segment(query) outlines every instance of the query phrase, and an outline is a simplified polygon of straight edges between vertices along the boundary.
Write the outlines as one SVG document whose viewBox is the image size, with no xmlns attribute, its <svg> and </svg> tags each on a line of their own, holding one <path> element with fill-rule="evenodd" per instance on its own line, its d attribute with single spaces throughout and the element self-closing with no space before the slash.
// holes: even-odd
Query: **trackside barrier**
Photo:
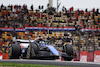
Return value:
<svg viewBox="0 0 100 67">
<path fill-rule="evenodd" d="M 87 62 L 94 62 L 93 53 L 93 51 L 88 51 L 87 58 Z"/>
<path fill-rule="evenodd" d="M 0 53 L 0 59 L 3 59 L 2 53 Z"/>
<path fill-rule="evenodd" d="M 100 51 L 95 51 L 94 54 L 94 62 L 100 62 Z"/>
<path fill-rule="evenodd" d="M 73 61 L 88 62 L 100 62 L 100 50 L 96 50 L 95 52 L 94 50 L 94 58 L 93 55 L 93 51 L 80 51 L 80 60 L 79 57 L 79 51 L 77 54 L 77 58 L 74 58 Z"/>
<path fill-rule="evenodd" d="M 8 53 L 3 53 L 3 59 L 8 59 Z"/>
<path fill-rule="evenodd" d="M 83 62 L 87 62 L 87 57 L 88 51 L 81 51 L 80 54 L 80 61 Z"/>
</svg>

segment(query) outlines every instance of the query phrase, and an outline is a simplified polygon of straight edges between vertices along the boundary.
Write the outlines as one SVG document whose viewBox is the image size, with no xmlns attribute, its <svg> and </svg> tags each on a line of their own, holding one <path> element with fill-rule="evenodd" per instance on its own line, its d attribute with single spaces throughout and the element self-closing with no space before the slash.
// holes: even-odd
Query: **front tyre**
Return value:
<svg viewBox="0 0 100 67">
<path fill-rule="evenodd" d="M 66 45 L 65 48 L 66 46 L 66 50 L 65 50 L 68 55 L 73 56 L 73 46 L 71 45 Z"/>
<path fill-rule="evenodd" d="M 63 48 L 64 52 L 66 52 L 67 53 L 69 57 L 64 57 L 64 60 L 69 61 L 71 61 L 73 58 L 73 46 L 68 44 L 69 45 L 64 45 L 64 50 Z"/>
</svg>

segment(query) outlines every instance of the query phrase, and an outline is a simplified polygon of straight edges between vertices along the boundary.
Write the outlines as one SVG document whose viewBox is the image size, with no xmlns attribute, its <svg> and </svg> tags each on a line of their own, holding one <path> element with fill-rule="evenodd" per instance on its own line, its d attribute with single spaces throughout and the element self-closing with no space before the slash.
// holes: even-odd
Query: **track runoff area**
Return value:
<svg viewBox="0 0 100 67">
<path fill-rule="evenodd" d="M 7 60 L 0 60 L 0 62 L 14 63 L 28 64 L 36 64 L 49 65 L 62 66 L 70 66 L 81 67 L 79 66 L 84 67 L 95 67 L 93 66 L 97 67 L 100 67 L 100 63 L 94 62 L 85 62 L 71 61 L 63 61 L 49 60 L 42 60 L 30 59 L 31 60 L 23 59 L 15 59 L 17 60 L 13 59 L 9 59 Z"/>
</svg>

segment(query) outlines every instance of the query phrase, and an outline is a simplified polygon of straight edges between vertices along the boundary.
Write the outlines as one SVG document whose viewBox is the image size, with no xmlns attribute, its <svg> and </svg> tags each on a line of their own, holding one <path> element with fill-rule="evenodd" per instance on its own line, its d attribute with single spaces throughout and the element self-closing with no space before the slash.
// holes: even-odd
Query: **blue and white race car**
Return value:
<svg viewBox="0 0 100 67">
<path fill-rule="evenodd" d="M 17 39 L 15 43 L 14 44 L 10 44 L 9 47 L 8 55 L 9 59 L 16 59 L 20 58 L 33 59 L 59 59 L 59 57 L 60 55 L 63 59 L 64 57 L 64 61 L 65 60 L 71 61 L 75 56 L 76 58 L 76 54 L 73 50 L 73 46 L 72 45 L 68 45 L 64 44 L 62 48 L 62 51 L 60 52 L 53 46 L 49 44 L 49 41 L 44 40 L 40 38 L 41 39 L 37 38 L 34 40 L 27 40 Z"/>
</svg>

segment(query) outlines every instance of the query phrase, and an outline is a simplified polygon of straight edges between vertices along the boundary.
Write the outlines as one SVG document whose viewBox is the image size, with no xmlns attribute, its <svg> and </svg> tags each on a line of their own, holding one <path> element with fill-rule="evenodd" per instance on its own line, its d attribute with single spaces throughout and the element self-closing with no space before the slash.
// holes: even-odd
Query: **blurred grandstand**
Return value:
<svg viewBox="0 0 100 67">
<path fill-rule="evenodd" d="M 99 9 L 94 9 L 90 11 L 89 12 L 87 8 L 85 11 L 81 10 L 74 10 L 74 7 L 69 8 L 68 10 L 64 7 L 63 7 L 61 12 L 57 12 L 56 13 L 55 8 L 49 8 L 45 10 L 40 11 L 38 8 L 38 10 L 34 10 L 32 4 L 30 11 L 27 7 L 27 5 L 12 5 L 4 6 L 3 3 L 0 7 L 0 53 L 6 53 L 9 51 L 6 48 L 6 46 L 11 42 L 12 44 L 12 37 L 15 36 L 12 32 L 14 30 L 16 31 L 18 35 L 17 38 L 22 39 L 28 39 L 27 36 L 31 39 L 35 39 L 40 33 L 42 35 L 44 39 L 48 39 L 48 40 L 52 41 L 52 45 L 61 47 L 63 44 L 64 43 L 71 44 L 75 47 L 73 48 L 78 50 L 78 52 L 83 51 L 87 51 L 94 52 L 96 50 L 100 50 L 100 30 L 99 32 L 100 26 L 100 16 Z M 41 20 L 40 17 L 40 12 L 41 14 Z M 40 25 L 41 27 L 41 33 L 40 30 Z"/>
</svg>

